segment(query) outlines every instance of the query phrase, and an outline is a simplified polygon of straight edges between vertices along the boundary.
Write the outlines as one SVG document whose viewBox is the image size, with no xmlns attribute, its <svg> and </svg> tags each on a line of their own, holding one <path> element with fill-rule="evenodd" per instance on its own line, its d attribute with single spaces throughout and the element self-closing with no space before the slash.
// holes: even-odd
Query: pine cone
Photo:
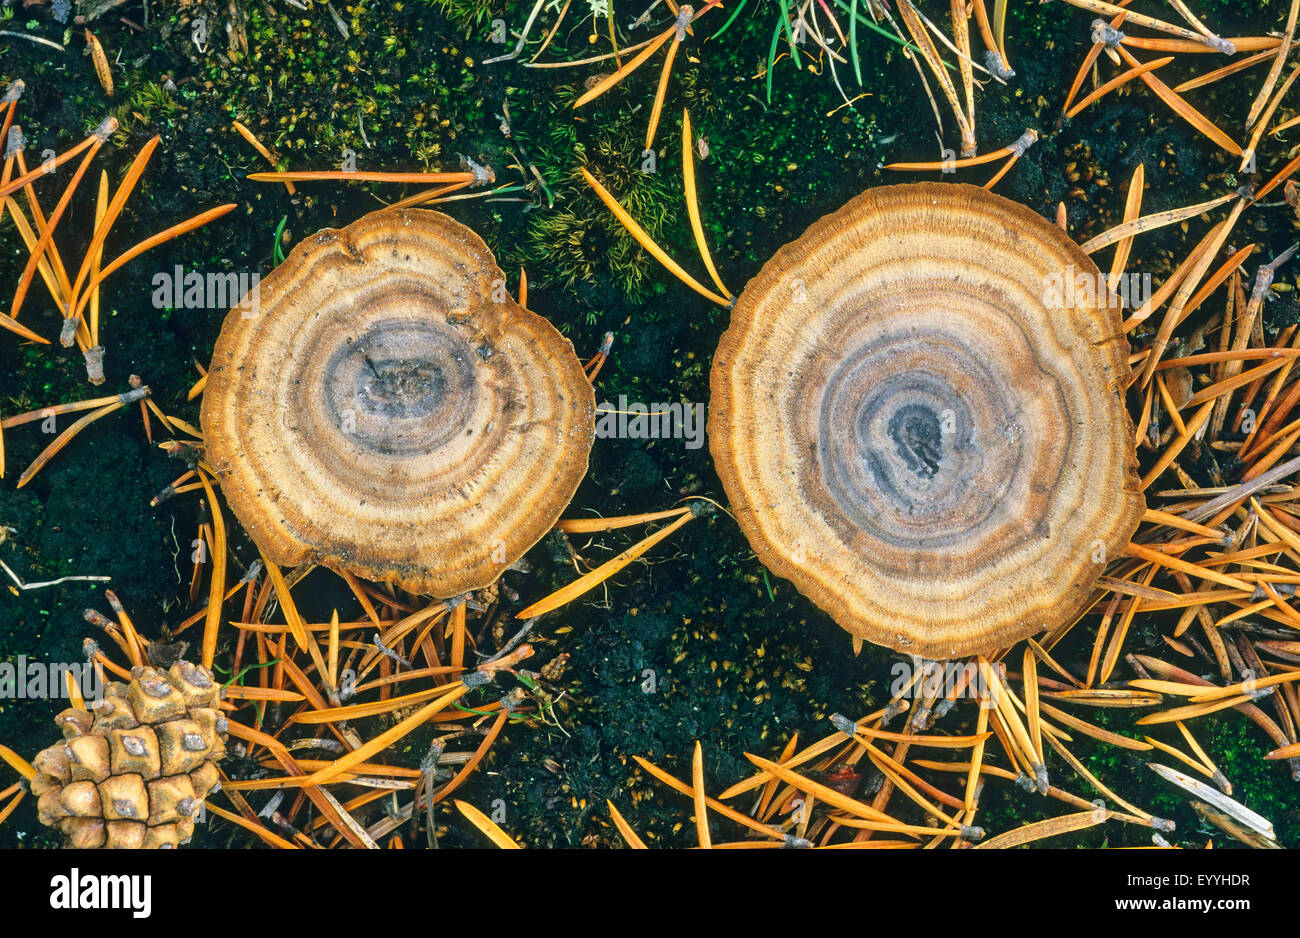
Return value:
<svg viewBox="0 0 1300 938">
<path fill-rule="evenodd" d="M 61 829 L 71 846 L 79 848 L 174 848 L 187 842 L 193 834 L 194 818 L 207 795 L 219 786 L 217 763 L 225 754 L 226 720 L 218 708 L 220 689 L 207 669 L 180 660 L 167 671 L 137 666 L 130 684 L 110 683 L 89 711 L 69 708 L 55 718 L 66 740 L 39 752 L 33 763 L 38 773 L 30 783 L 41 823 Z"/>
</svg>

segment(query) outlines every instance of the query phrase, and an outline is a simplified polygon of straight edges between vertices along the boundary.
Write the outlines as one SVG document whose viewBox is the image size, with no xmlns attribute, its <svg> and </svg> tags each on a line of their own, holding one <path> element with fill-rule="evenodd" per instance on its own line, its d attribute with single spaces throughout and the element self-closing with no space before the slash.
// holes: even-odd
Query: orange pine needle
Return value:
<svg viewBox="0 0 1300 938">
<path fill-rule="evenodd" d="M 667 52 L 652 107 L 645 142 L 645 150 L 651 150 L 660 120 L 672 66 L 681 43 L 675 34 Z"/>
<path fill-rule="evenodd" d="M 160 136 L 156 135 L 144 144 L 125 174 L 105 212 L 103 220 L 96 225 L 95 231 L 72 289 L 72 297 L 76 297 L 81 289 L 92 276 L 93 259 L 97 253 L 101 254 L 107 235 L 120 215 L 143 173 L 160 141 Z"/>
<path fill-rule="evenodd" d="M 64 153 L 58 155 L 52 160 L 0 186 L 0 197 L 8 195 L 47 175 L 50 171 L 77 156 L 90 147 L 100 145 L 118 130 L 118 122 L 112 118 L 107 118 L 90 136 Z"/>
<path fill-rule="evenodd" d="M 335 780 L 355 766 L 387 748 L 406 736 L 433 716 L 467 693 L 469 689 L 459 682 L 440 688 L 446 692 L 388 730 L 303 780 L 303 786 L 319 786 Z"/>
<path fill-rule="evenodd" d="M 716 268 L 705 240 L 696 187 L 692 140 L 693 136 L 688 112 L 684 108 L 682 128 L 683 176 L 688 215 L 699 252 L 708 273 L 721 294 L 730 298 L 734 295 L 724 285 Z"/>
<path fill-rule="evenodd" d="M 273 155 L 247 127 L 237 120 L 232 120 L 233 127 L 249 144 L 273 166 L 277 165 L 277 161 Z M 293 196 L 297 190 L 291 181 L 284 182 L 288 195 Z"/>
<path fill-rule="evenodd" d="M 15 320 L 25 298 L 39 261 L 45 256 L 56 228 L 94 157 L 103 144 L 102 139 L 95 137 L 86 154 L 78 166 L 72 178 L 51 214 L 29 258 L 16 288 L 9 317 Z"/>
<path fill-rule="evenodd" d="M 436 173 L 326 170 L 328 171 L 266 172 L 249 174 L 246 178 L 251 181 L 266 182 L 297 182 L 332 181 L 377 182 L 429 184 L 460 183 L 471 184 L 479 180 L 479 176 L 472 172 L 434 172 Z"/>
<path fill-rule="evenodd" d="M 1217 126 L 1154 75 L 1144 73 L 1140 75 L 1143 82 L 1165 102 L 1177 114 L 1211 140 L 1231 154 L 1239 157 L 1243 155 L 1242 148 Z M 1135 67 L 1140 64 L 1122 44 L 1117 50 L 1128 65 Z"/>
<path fill-rule="evenodd" d="M 609 209 L 640 245 L 675 276 L 694 291 L 722 306 L 730 306 L 730 301 L 708 289 L 688 274 L 659 247 L 648 234 L 597 180 L 585 167 L 579 167 L 581 174 Z"/>
<path fill-rule="evenodd" d="M 630 848 L 643 850 L 648 848 L 644 842 L 636 833 L 619 812 L 612 802 L 607 799 L 606 803 L 609 810 L 613 824 Z"/>
<path fill-rule="evenodd" d="M 71 318 L 79 316 L 85 307 L 93 288 L 98 286 L 109 276 L 138 256 L 174 238 L 203 226 L 233 211 L 238 205 L 230 203 L 203 212 L 139 242 L 102 269 L 89 283 L 90 288 L 80 294 Z"/>
<path fill-rule="evenodd" d="M 199 467 L 198 476 L 208 500 L 214 535 L 211 555 L 212 567 L 209 596 L 202 642 L 201 661 L 204 667 L 211 669 L 214 661 L 221 618 L 221 612 L 225 594 L 226 554 L 226 533 L 222 511 L 205 472 Z"/>
<path fill-rule="evenodd" d="M 622 528 L 677 517 L 692 510 L 688 507 L 657 512 L 608 518 L 562 519 L 555 525 L 555 529 L 568 533 L 593 533 Z"/>
<path fill-rule="evenodd" d="M 80 418 L 66 429 L 42 451 L 20 477 L 16 485 L 20 489 L 29 482 L 51 458 L 64 448 L 78 433 L 88 425 L 122 406 L 119 401 L 100 408 Z"/>
<path fill-rule="evenodd" d="M 576 109 L 600 96 L 633 72 L 659 49 L 665 43 L 676 35 L 676 26 L 667 29 L 653 40 L 632 59 L 614 72 L 594 85 L 575 101 L 573 108 Z"/>
<path fill-rule="evenodd" d="M 1111 91 L 1139 76 L 1163 67 L 1174 60 L 1172 56 L 1169 56 L 1138 65 L 1118 75 L 1102 85 L 1066 112 L 1066 118 L 1071 119 Z"/>
<path fill-rule="evenodd" d="M 579 597 L 622 569 L 695 517 L 695 513 L 686 513 L 675 521 L 649 536 L 630 548 L 547 597 L 532 604 L 515 615 L 518 619 L 530 618 L 543 615 Z"/>
<path fill-rule="evenodd" d="M 1251 56 L 1176 85 L 1173 90 L 1180 93 L 1209 85 L 1246 69 L 1274 55 L 1271 49 Z"/>
<path fill-rule="evenodd" d="M 503 849 L 522 849 L 520 845 L 515 841 L 490 819 L 475 807 L 463 801 L 457 800 L 453 803 L 461 813 L 465 817 L 497 847 Z"/>
<path fill-rule="evenodd" d="M 697 740 L 694 746 L 692 762 L 692 787 L 696 828 L 700 847 L 706 849 L 711 848 L 712 840 L 708 825 L 703 775 L 703 761 L 701 743 Z"/>
</svg>

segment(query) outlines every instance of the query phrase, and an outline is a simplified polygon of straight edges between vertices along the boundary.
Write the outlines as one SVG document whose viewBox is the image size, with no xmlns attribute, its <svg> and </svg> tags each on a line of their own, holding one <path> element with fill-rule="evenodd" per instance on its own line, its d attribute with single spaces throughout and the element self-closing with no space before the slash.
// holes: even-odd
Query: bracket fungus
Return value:
<svg viewBox="0 0 1300 938">
<path fill-rule="evenodd" d="M 1123 400 L 1129 352 L 1117 309 L 1103 294 L 1051 289 L 1064 278 L 1100 276 L 1090 259 L 1061 231 L 1025 207 L 969 185 L 912 184 L 873 188 L 813 225 L 766 264 L 738 299 L 713 364 L 709 439 L 716 466 L 741 527 L 763 564 L 788 579 L 853 635 L 897 650 L 938 659 L 992 651 L 1082 614 L 1107 559 L 1119 556 L 1144 512 L 1130 422 Z"/>
<path fill-rule="evenodd" d="M 282 565 L 313 562 L 444 599 L 489 585 L 552 527 L 584 476 L 594 436 L 594 395 L 570 344 L 548 321 L 513 302 L 489 249 L 474 232 L 443 214 L 425 210 L 381 210 L 342 229 L 326 229 L 306 239 L 260 284 L 255 299 L 231 310 L 216 342 L 201 413 L 208 458 L 231 508 L 266 556 Z"/>
</svg>

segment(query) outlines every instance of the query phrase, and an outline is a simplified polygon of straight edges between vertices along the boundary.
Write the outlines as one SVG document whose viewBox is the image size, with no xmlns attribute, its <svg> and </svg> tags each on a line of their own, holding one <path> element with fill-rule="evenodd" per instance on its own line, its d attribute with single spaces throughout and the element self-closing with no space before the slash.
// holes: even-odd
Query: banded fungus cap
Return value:
<svg viewBox="0 0 1300 938">
<path fill-rule="evenodd" d="M 210 461 L 233 513 L 268 557 L 282 566 L 313 562 L 443 599 L 490 585 L 553 526 L 584 476 L 594 436 L 594 394 L 569 341 L 543 318 L 519 306 L 506 294 L 504 275 L 477 234 L 443 214 L 425 210 L 380 210 L 342 229 L 326 229 L 306 239 L 259 284 L 253 301 L 230 310 L 216 343 L 200 416 Z"/>
<path fill-rule="evenodd" d="M 1065 233 L 1019 204 L 965 184 L 907 184 L 870 189 L 778 251 L 742 292 L 714 360 L 708 433 L 715 464 L 740 525 L 762 563 L 788 580 L 852 634 L 896 650 L 938 659 L 992 651 L 1081 615 L 1107 558 L 1119 556 L 1143 513 L 1131 426 L 1122 396 L 1129 348 L 1110 292 L 1051 291 L 1070 277 L 1098 278 L 1097 268 Z"/>
</svg>

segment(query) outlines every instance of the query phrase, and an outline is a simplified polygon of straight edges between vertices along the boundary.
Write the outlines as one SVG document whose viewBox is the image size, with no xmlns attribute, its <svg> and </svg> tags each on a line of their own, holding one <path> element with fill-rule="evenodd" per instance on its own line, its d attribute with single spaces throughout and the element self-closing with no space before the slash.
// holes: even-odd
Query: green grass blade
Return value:
<svg viewBox="0 0 1300 938">
<path fill-rule="evenodd" d="M 776 51 L 780 40 L 782 27 L 781 23 L 779 20 L 774 30 L 769 51 L 767 72 L 766 79 L 766 92 L 767 102 L 771 104 L 772 85 L 773 75 L 776 58 Z"/>
<path fill-rule="evenodd" d="M 727 20 L 722 27 L 717 30 L 710 38 L 715 39 L 721 36 L 733 23 L 747 4 L 748 0 L 742 0 L 735 10 Z"/>
<path fill-rule="evenodd" d="M 850 54 L 856 80 L 860 88 L 863 84 L 857 45 L 857 15 L 858 0 L 851 0 L 849 42 Z"/>
</svg>

